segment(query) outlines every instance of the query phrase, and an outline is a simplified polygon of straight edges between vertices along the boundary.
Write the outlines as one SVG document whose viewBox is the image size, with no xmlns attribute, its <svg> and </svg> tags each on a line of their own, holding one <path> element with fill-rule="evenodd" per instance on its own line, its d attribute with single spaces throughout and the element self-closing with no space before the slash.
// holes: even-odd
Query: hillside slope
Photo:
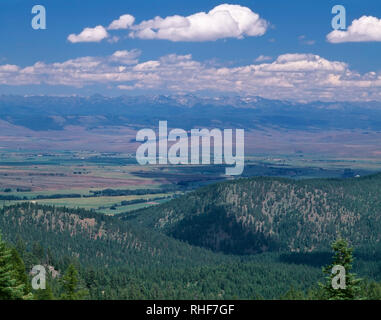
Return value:
<svg viewBox="0 0 381 320">
<path fill-rule="evenodd" d="M 152 266 L 163 263 L 175 265 L 199 265 L 208 262 L 219 262 L 229 260 L 219 255 L 203 249 L 191 246 L 159 233 L 139 227 L 133 226 L 129 223 L 115 218 L 80 209 L 57 208 L 52 206 L 44 206 L 28 202 L 0 209 L 0 231 L 6 240 L 15 243 L 20 236 L 30 249 L 35 242 L 39 243 L 45 248 L 50 248 L 54 256 L 58 259 L 65 257 L 76 257 L 82 265 L 89 266 L 109 267 L 121 265 L 126 266 L 140 266 L 148 263 Z"/>
<path fill-rule="evenodd" d="M 153 228 L 194 245 L 200 246 L 227 253 L 248 254 L 281 249 L 295 251 L 308 251 L 327 248 L 330 242 L 340 235 L 350 240 L 353 245 L 360 246 L 378 245 L 381 237 L 381 174 L 361 178 L 295 181 L 277 178 L 259 178 L 243 179 L 211 185 L 157 207 L 140 211 L 136 216 L 135 222 L 142 225 Z"/>
</svg>

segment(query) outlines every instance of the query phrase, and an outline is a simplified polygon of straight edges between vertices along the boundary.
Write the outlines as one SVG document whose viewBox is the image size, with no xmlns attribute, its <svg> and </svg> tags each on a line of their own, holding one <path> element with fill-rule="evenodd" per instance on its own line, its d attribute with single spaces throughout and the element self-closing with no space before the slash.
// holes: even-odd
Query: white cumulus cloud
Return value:
<svg viewBox="0 0 381 320">
<path fill-rule="evenodd" d="M 327 40 L 332 43 L 355 42 L 377 42 L 381 41 L 381 20 L 376 17 L 368 16 L 362 16 L 362 17 L 353 21 L 346 31 L 342 30 L 335 30 L 327 35 Z"/>
<path fill-rule="evenodd" d="M 120 50 L 113 53 L 110 57 L 110 61 L 120 63 L 127 65 L 132 65 L 132 64 L 136 65 L 138 62 L 137 58 L 140 56 L 141 52 L 140 50 L 134 49 L 129 51 L 127 50 Z"/>
<path fill-rule="evenodd" d="M 0 68 L 0 73 L 6 73 L 17 72 L 20 68 L 18 66 L 14 65 L 7 64 L 5 65 L 1 65 Z"/>
<path fill-rule="evenodd" d="M 219 39 L 232 38 L 236 38 L 241 39 L 248 36 L 262 36 L 267 30 L 269 23 L 254 12 L 250 8 L 238 5 L 222 4 L 217 6 L 208 12 L 199 12 L 188 16 L 174 15 L 163 18 L 158 16 L 152 19 L 135 24 L 135 17 L 129 14 L 122 15 L 117 19 L 111 22 L 107 28 L 100 25 L 94 28 L 86 28 L 78 35 L 74 34 L 68 35 L 68 40 L 73 43 L 84 42 L 99 42 L 110 36 L 107 31 L 120 30 L 128 30 L 128 35 L 130 38 L 151 39 L 162 39 L 172 41 L 187 41 L 191 42 L 214 41 Z M 115 42 L 120 39 L 114 36 L 109 42 Z"/>
<path fill-rule="evenodd" d="M 255 59 L 255 62 L 259 62 L 270 61 L 272 60 L 272 57 L 270 56 L 261 55 L 259 56 Z"/>
<path fill-rule="evenodd" d="M 242 38 L 246 36 L 260 36 L 264 34 L 268 27 L 268 22 L 250 9 L 239 5 L 222 4 L 214 8 L 207 13 L 203 12 L 196 13 L 185 17 L 177 15 L 166 17 L 156 17 L 150 20 L 144 21 L 139 24 L 131 26 L 131 31 L 129 36 L 133 38 L 150 39 L 164 39 L 172 41 L 212 41 L 225 38 Z"/>
<path fill-rule="evenodd" d="M 69 41 L 73 43 L 86 42 L 99 42 L 106 38 L 109 36 L 107 30 L 102 26 L 100 25 L 93 28 L 86 28 L 79 34 L 78 35 L 74 34 L 70 34 L 67 39 Z"/>
<path fill-rule="evenodd" d="M 132 15 L 126 14 L 121 16 L 120 15 L 119 19 L 115 20 L 109 25 L 108 30 L 112 30 L 127 29 L 132 26 L 135 20 L 135 19 Z"/>
<path fill-rule="evenodd" d="M 119 50 L 107 56 L 98 57 L 94 56 L 79 57 L 61 62 L 47 63 L 39 61 L 30 66 L 22 67 L 8 64 L 0 65 L 0 84 L 12 86 L 25 85 L 39 85 L 62 86 L 80 88 L 95 85 L 103 85 L 121 90 L 142 90 L 146 92 L 150 90 L 173 93 L 190 93 L 211 92 L 223 94 L 230 93 L 242 95 L 256 95 L 272 99 L 282 99 L 308 101 L 324 100 L 337 101 L 374 100 L 381 101 L 381 72 L 374 71 L 362 74 L 351 69 L 345 62 L 329 60 L 317 55 L 309 54 L 288 53 L 279 56 L 271 62 L 256 63 L 237 66 L 218 66 L 196 60 L 189 54 L 183 55 L 171 54 L 152 60 L 139 61 L 140 50 Z"/>
</svg>

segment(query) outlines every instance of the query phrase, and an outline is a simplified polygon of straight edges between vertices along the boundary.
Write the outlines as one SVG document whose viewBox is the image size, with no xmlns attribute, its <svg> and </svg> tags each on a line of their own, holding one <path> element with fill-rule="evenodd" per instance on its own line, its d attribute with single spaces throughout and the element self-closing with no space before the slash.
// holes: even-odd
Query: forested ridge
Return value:
<svg viewBox="0 0 381 320">
<path fill-rule="evenodd" d="M 19 270 L 13 298 L 23 299 L 251 299 L 326 299 L 328 290 L 317 284 L 325 281 L 322 267 L 331 261 L 331 243 L 342 236 L 355 248 L 353 270 L 363 279 L 359 288 L 350 293 L 357 298 L 379 299 L 381 295 L 381 253 L 379 244 L 380 230 L 379 218 L 381 174 L 362 178 L 296 181 L 276 178 L 261 178 L 243 179 L 207 186 L 164 204 L 119 216 L 106 216 L 93 211 L 45 206 L 29 202 L 3 207 L 0 211 L 0 230 L 3 240 L 3 260 L 13 264 L 8 270 L 10 280 L 12 275 L 9 270 Z M 39 263 L 47 268 L 49 290 L 36 292 L 30 288 L 31 268 Z"/>
<path fill-rule="evenodd" d="M 23 203 L 0 209 L 0 228 L 8 241 L 15 242 L 20 235 L 26 243 L 40 242 L 46 248 L 51 248 L 58 257 L 68 255 L 76 257 L 85 265 L 115 265 L 127 263 L 131 265 L 149 261 L 153 264 L 165 262 L 169 264 L 202 264 L 206 261 L 219 262 L 226 258 L 222 255 L 213 253 L 207 250 L 182 243 L 165 235 L 137 226 L 124 222 L 112 217 L 81 209 L 57 208 L 53 206 L 46 206 L 30 203 Z"/>
<path fill-rule="evenodd" d="M 62 276 L 71 264 L 77 267 L 80 277 L 80 287 L 87 290 L 87 298 L 97 299 L 220 299 L 274 297 L 287 291 L 291 284 L 305 288 L 319 279 L 320 271 L 310 265 L 297 268 L 285 262 L 277 261 L 276 257 L 270 256 L 263 260 L 256 257 L 244 257 L 214 253 L 208 250 L 192 246 L 154 231 L 136 227 L 118 219 L 83 210 L 52 207 L 29 203 L 25 203 L 3 208 L 0 212 L 0 227 L 6 240 L 15 248 L 25 264 L 25 270 L 29 272 L 34 265 L 41 264 L 52 269 L 55 275 Z M 51 288 L 58 298 L 63 292 L 59 282 L 51 278 Z"/>
<path fill-rule="evenodd" d="M 296 181 L 290 179 L 261 177 L 224 182 L 204 187 L 186 195 L 155 208 L 143 209 L 129 221 L 152 228 L 192 244 L 221 252 L 236 254 L 250 254 L 268 251 L 284 250 L 302 252 L 329 248 L 330 243 L 339 235 L 349 240 L 353 245 L 380 248 L 381 230 L 381 174 L 361 178 L 341 179 L 316 179 Z M 125 220 L 130 217 L 126 213 Z"/>
</svg>

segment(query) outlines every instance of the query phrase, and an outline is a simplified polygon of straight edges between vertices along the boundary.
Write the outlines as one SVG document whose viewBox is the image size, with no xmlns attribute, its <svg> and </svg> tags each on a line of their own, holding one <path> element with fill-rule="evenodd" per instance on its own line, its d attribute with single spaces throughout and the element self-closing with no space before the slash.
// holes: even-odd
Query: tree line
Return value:
<svg viewBox="0 0 381 320">
<path fill-rule="evenodd" d="M 146 270 L 116 268 L 106 269 L 95 269 L 91 267 L 82 267 L 78 261 L 68 257 L 65 262 L 51 261 L 50 253 L 46 251 L 39 245 L 35 244 L 30 252 L 26 252 L 24 244 L 20 238 L 16 246 L 5 242 L 0 235 L 0 300 L 59 300 L 108 299 L 237 299 L 245 298 L 254 299 L 266 299 L 255 288 L 249 275 L 258 274 L 257 282 L 264 276 L 260 274 L 265 271 L 250 263 L 223 265 L 214 268 L 203 266 L 186 270 L 176 269 L 167 273 L 159 272 L 153 267 L 151 275 L 147 275 Z M 333 256 L 331 263 L 322 269 L 325 279 L 304 290 L 297 288 L 292 283 L 289 290 L 279 295 L 276 299 L 295 300 L 362 300 L 366 299 L 381 300 L 381 283 L 361 279 L 351 272 L 354 260 L 353 251 L 345 240 L 339 239 L 332 244 Z M 57 263 L 65 271 L 54 276 L 48 272 L 45 289 L 34 290 L 31 285 L 32 276 L 29 271 L 32 263 L 42 263 L 47 266 L 51 263 Z M 342 265 L 346 271 L 345 282 L 345 288 L 334 289 L 331 284 L 335 275 L 331 269 L 336 265 Z M 239 275 L 245 281 L 239 281 L 241 288 L 237 289 L 234 285 L 235 279 L 230 277 L 234 274 Z M 268 279 L 271 289 L 276 288 L 276 279 Z M 292 278 L 292 269 L 285 272 L 291 272 Z M 308 277 L 308 269 L 305 276 Z"/>
</svg>

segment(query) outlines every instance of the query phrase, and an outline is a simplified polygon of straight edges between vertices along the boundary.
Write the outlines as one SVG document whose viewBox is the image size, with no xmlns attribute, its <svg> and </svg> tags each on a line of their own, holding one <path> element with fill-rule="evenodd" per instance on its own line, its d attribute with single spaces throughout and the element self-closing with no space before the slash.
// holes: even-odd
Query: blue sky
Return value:
<svg viewBox="0 0 381 320">
<path fill-rule="evenodd" d="M 179 93 L 259 95 L 283 99 L 312 100 L 381 100 L 381 32 L 381 19 L 381 3 L 375 0 L 349 1 L 302 1 L 298 0 L 216 1 L 163 0 L 159 1 L 97 0 L 52 0 L 48 1 L 2 0 L 0 6 L 0 93 L 35 94 L 73 94 L 90 95 L 96 93 L 111 95 L 153 93 L 175 94 Z M 212 19 L 212 25 L 205 30 L 205 38 L 201 34 L 204 29 L 195 27 L 192 22 L 192 30 L 174 28 L 169 35 L 165 28 L 153 29 L 156 34 L 147 38 L 140 32 L 148 30 L 140 23 L 160 16 L 164 22 L 174 23 L 166 18 L 176 15 L 180 16 L 181 23 L 191 15 L 209 11 L 222 4 L 234 5 L 251 11 L 253 20 L 240 31 L 227 27 L 227 20 Z M 339 43 L 326 40 L 331 31 L 331 8 L 337 4 L 345 5 L 347 24 L 349 28 L 354 20 L 364 18 L 353 26 L 353 34 L 342 35 L 346 40 Z M 31 8 L 37 3 L 46 7 L 47 30 L 34 30 L 31 26 Z M 86 28 L 93 28 L 100 25 L 108 35 L 105 39 L 82 43 L 81 32 Z M 135 18 L 131 27 L 116 30 L 108 29 L 111 23 L 127 13 Z M 220 11 L 230 11 L 229 7 L 222 7 Z M 241 23 L 233 16 L 233 22 Z M 364 34 L 358 34 L 360 28 Z M 254 15 L 259 15 L 255 22 Z"/>
</svg>

